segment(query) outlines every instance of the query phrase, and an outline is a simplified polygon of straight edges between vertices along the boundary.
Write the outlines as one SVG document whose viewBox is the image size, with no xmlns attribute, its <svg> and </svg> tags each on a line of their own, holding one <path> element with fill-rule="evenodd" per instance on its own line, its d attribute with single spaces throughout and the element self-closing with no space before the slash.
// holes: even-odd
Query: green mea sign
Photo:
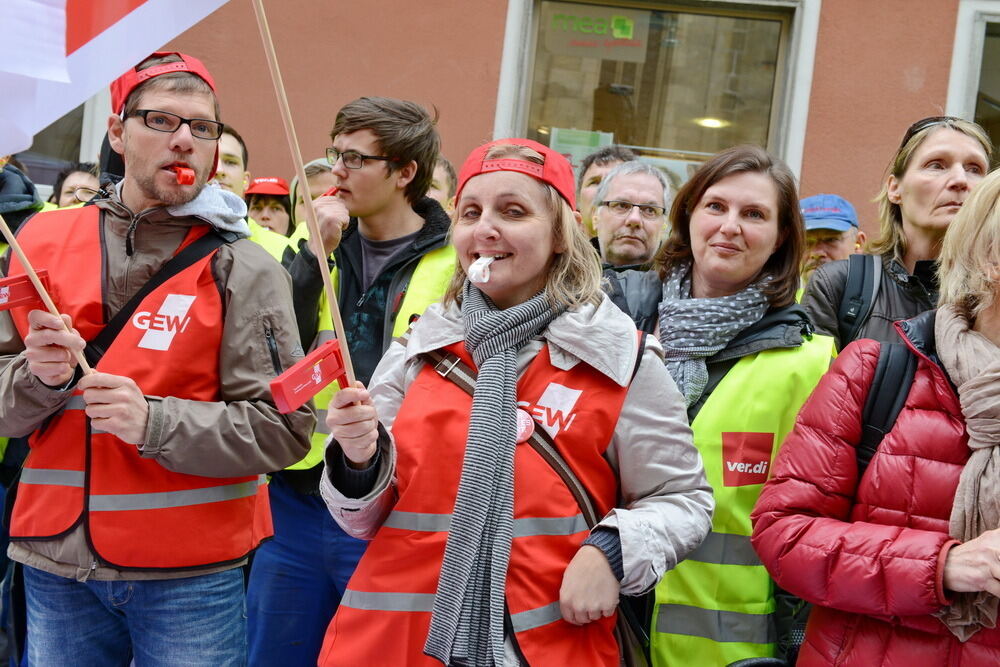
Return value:
<svg viewBox="0 0 1000 667">
<path fill-rule="evenodd" d="M 602 17 L 579 16 L 563 14 L 554 14 L 551 25 L 552 29 L 557 30 L 599 35 L 611 35 L 614 39 L 630 40 L 634 38 L 635 21 L 625 16 L 615 15 L 608 18 Z"/>
</svg>

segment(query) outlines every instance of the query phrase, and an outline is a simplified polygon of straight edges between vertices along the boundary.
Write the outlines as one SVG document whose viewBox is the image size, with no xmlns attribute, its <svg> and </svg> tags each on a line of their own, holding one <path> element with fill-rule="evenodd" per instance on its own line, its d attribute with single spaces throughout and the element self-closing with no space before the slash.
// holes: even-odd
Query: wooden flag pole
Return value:
<svg viewBox="0 0 1000 667">
<path fill-rule="evenodd" d="M 49 312 L 58 318 L 66 331 L 70 332 L 61 315 L 28 259 L 4 219 L 0 215 L 0 230 L 12 250 L 19 260 L 32 284 Z M 84 356 L 82 351 L 72 351 L 74 356 L 85 374 L 89 374 L 93 371 Z"/>
<path fill-rule="evenodd" d="M 308 195 L 308 184 L 287 98 L 263 5 L 261 0 L 252 0 L 272 80 L 277 97 L 287 140 L 292 154 L 300 189 L 304 192 L 303 201 L 305 205 L 307 225 L 319 264 L 326 297 L 329 303 L 336 335 L 341 342 L 340 348 L 348 381 L 352 387 L 356 379 L 350 355 L 338 302 L 335 294 L 319 227 L 312 201 Z"/>
</svg>

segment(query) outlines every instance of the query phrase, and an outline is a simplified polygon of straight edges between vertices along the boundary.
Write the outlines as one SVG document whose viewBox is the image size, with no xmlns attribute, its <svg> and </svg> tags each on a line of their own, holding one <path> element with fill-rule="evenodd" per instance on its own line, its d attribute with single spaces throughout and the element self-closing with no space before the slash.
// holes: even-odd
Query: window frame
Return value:
<svg viewBox="0 0 1000 667">
<path fill-rule="evenodd" d="M 1000 23 L 1000 0 L 960 0 L 957 17 L 946 103 L 945 114 L 971 120 L 974 119 L 980 80 L 986 28 L 986 23 Z"/>
<path fill-rule="evenodd" d="M 774 96 L 777 111 L 772 113 L 768 133 L 770 150 L 783 159 L 798 177 L 801 171 L 821 6 L 822 0 L 700 0 L 694 7 L 701 13 L 728 13 L 745 7 L 748 14 L 764 12 L 769 9 L 792 9 L 791 21 L 784 21 L 778 55 L 785 63 L 783 75 L 776 77 Z M 527 130 L 528 109 L 537 43 L 537 26 L 541 0 L 509 0 L 506 21 L 493 132 L 493 138 L 524 136 Z M 644 6 L 635 2 L 608 0 L 566 0 L 581 3 L 630 6 Z M 662 5 L 683 10 L 685 6 L 666 0 Z"/>
</svg>

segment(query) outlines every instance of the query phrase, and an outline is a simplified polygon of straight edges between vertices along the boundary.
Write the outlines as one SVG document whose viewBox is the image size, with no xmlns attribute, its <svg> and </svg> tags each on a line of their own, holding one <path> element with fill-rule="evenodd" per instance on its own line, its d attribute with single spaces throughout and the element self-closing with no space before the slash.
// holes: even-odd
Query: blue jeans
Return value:
<svg viewBox="0 0 1000 667">
<path fill-rule="evenodd" d="M 168 580 L 116 581 L 78 581 L 54 575 L 29 567 L 24 567 L 28 632 L 28 664 L 32 666 L 73 665 L 77 667 L 127 666 L 134 657 L 136 667 L 167 666 L 242 666 L 246 664 L 246 618 L 242 574 L 239 568 L 208 575 Z"/>
<path fill-rule="evenodd" d="M 348 582 L 368 543 L 351 537 L 334 522 L 321 497 L 299 494 L 277 475 L 270 480 L 269 489 L 275 537 L 260 546 L 254 556 L 247 594 L 249 655 L 250 666 L 315 667 L 327 627 L 335 612 Z"/>
</svg>

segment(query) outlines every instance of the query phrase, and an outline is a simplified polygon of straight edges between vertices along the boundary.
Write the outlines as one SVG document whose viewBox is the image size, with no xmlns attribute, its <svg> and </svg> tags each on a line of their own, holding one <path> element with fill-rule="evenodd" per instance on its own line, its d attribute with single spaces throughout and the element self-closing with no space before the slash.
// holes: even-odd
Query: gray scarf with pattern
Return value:
<svg viewBox="0 0 1000 667">
<path fill-rule="evenodd" d="M 770 279 L 766 276 L 733 295 L 714 298 L 692 298 L 691 293 L 691 263 L 674 266 L 664 279 L 662 297 L 659 306 L 659 339 L 663 347 L 665 365 L 685 398 L 688 407 L 696 403 L 705 390 L 708 380 L 706 359 L 721 351 L 741 331 L 761 319 L 770 305 L 762 288 Z"/>
<path fill-rule="evenodd" d="M 466 332 L 465 345 L 478 368 L 463 466 L 424 652 L 448 665 L 502 665 L 503 661 L 505 586 L 513 534 L 514 456 L 517 435 L 516 416 L 517 351 L 544 330 L 559 313 L 548 302 L 544 292 L 519 305 L 501 311 L 476 287 L 466 280 L 461 308 Z"/>
</svg>

